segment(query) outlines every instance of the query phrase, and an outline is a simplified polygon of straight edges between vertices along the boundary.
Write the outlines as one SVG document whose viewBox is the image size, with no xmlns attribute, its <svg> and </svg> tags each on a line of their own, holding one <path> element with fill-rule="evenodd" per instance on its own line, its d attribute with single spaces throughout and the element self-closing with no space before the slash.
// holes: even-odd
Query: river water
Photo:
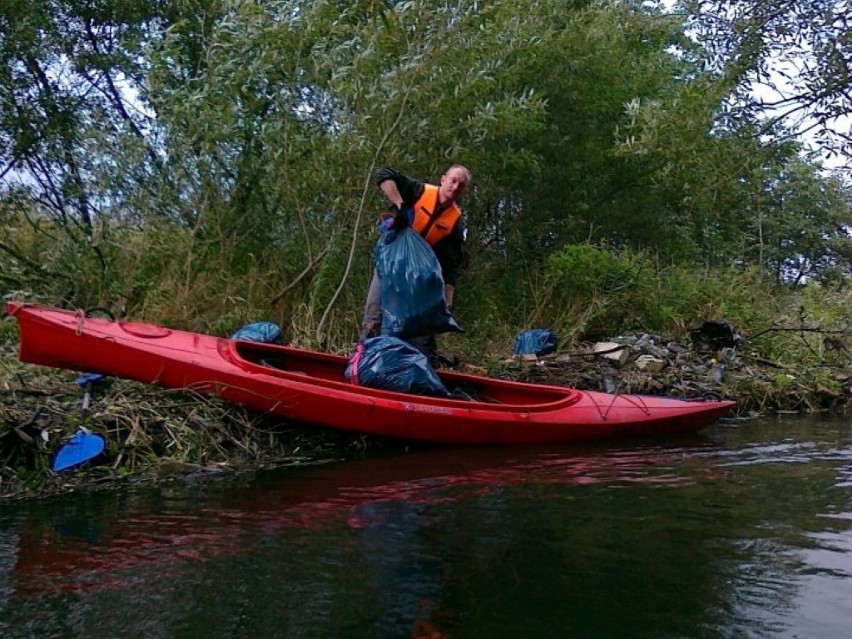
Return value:
<svg viewBox="0 0 852 639">
<path fill-rule="evenodd" d="M 362 638 L 630 638 L 769 637 L 824 638 L 849 636 L 852 613 L 852 425 L 849 418 L 780 418 L 719 424 L 696 436 L 646 443 L 536 449 L 432 449 L 245 476 L 0 505 L 0 633 L 1 637 Z"/>
</svg>

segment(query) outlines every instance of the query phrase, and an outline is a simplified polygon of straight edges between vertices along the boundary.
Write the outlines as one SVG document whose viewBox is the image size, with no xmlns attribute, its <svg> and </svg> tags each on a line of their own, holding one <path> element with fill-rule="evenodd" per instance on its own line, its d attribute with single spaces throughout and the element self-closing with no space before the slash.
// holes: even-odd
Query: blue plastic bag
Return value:
<svg viewBox="0 0 852 639">
<path fill-rule="evenodd" d="M 448 397 L 449 393 L 423 353 L 411 345 L 398 338 L 387 336 L 379 336 L 360 341 L 345 370 L 345 377 L 354 384 L 367 387 L 413 394 L 440 397 Z"/>
<path fill-rule="evenodd" d="M 234 333 L 230 339 L 275 344 L 283 344 L 282 332 L 279 326 L 272 322 L 256 322 L 244 326 Z"/>
<path fill-rule="evenodd" d="M 448 309 L 445 296 L 445 287 L 440 265 L 434 252 L 425 240 L 412 229 L 380 226 L 382 235 L 375 248 L 376 269 L 381 282 L 382 302 L 382 335 L 398 337 L 411 337 L 463 330 Z"/>
<path fill-rule="evenodd" d="M 514 350 L 515 354 L 533 354 L 537 356 L 545 355 L 554 352 L 557 348 L 558 342 L 558 338 L 555 332 L 544 329 L 532 329 L 520 332 L 516 337 Z"/>
</svg>

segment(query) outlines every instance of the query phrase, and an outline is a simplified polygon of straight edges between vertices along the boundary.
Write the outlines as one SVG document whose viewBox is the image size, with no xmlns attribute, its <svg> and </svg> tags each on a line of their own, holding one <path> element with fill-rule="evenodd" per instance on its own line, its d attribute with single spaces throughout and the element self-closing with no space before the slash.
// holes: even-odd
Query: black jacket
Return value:
<svg viewBox="0 0 852 639">
<path fill-rule="evenodd" d="M 463 218 L 459 219 L 449 235 L 438 242 L 432 247 L 441 266 L 444 283 L 455 286 L 459 272 L 463 265 L 464 259 L 465 228 Z M 424 191 L 424 183 L 419 180 L 413 179 L 391 168 L 384 167 L 378 170 L 375 175 L 377 186 L 387 180 L 393 180 L 403 200 L 403 208 L 412 208 Z"/>
</svg>

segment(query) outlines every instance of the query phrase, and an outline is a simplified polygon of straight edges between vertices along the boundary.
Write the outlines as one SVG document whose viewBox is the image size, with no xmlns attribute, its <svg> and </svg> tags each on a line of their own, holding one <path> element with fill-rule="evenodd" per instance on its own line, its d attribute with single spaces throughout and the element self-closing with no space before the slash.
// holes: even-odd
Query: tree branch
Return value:
<svg viewBox="0 0 852 639">
<path fill-rule="evenodd" d="M 277 303 L 305 277 L 310 271 L 314 269 L 327 254 L 329 250 L 328 245 L 314 260 L 310 261 L 303 271 L 292 281 L 289 284 L 270 300 L 270 305 L 273 305 Z"/>
<path fill-rule="evenodd" d="M 373 185 L 373 176 L 380 155 L 383 151 L 389 140 L 400 124 L 404 116 L 409 97 L 413 87 L 409 85 L 404 95 L 397 114 L 391 125 L 385 132 L 376 149 L 367 174 L 365 180 L 357 213 L 351 241 L 349 254 L 344 274 L 341 281 L 325 309 L 316 329 L 316 338 L 321 345 L 324 341 L 323 330 L 334 304 L 339 296 L 352 269 L 358 234 L 367 200 L 369 191 Z"/>
</svg>

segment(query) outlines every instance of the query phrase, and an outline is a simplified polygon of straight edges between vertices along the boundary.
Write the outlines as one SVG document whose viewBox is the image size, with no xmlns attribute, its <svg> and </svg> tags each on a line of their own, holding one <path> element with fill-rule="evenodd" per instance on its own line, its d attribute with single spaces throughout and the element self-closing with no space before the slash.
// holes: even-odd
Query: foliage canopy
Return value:
<svg viewBox="0 0 852 639">
<path fill-rule="evenodd" d="M 744 91 L 749 78 L 766 77 L 767 60 L 787 43 L 810 47 L 816 61 L 800 77 L 815 90 L 808 105 L 823 124 L 848 112 L 848 83 L 841 74 L 848 39 L 828 39 L 845 21 L 832 2 L 819 3 L 805 29 L 797 3 L 767 3 L 684 2 L 676 13 L 665 13 L 656 3 L 546 0 L 524 7 L 504 0 L 413 1 L 247 0 L 53 0 L 37 3 L 9 0 L 0 7 L 0 255 L 4 285 L 79 305 L 108 305 L 173 321 L 234 323 L 271 314 L 309 341 L 328 344 L 336 332 L 352 332 L 368 277 L 372 225 L 382 204 L 371 179 L 375 168 L 388 164 L 425 180 L 436 180 L 450 163 L 464 162 L 474 173 L 474 190 L 468 199 L 471 304 L 479 311 L 523 321 L 511 307 L 524 297 L 507 283 L 526 280 L 542 296 L 567 260 L 611 250 L 608 279 L 628 255 L 658 270 L 671 266 L 757 268 L 777 282 L 850 273 L 849 185 L 826 175 L 802 154 L 780 119 L 762 120 L 758 103 Z"/>
</svg>

